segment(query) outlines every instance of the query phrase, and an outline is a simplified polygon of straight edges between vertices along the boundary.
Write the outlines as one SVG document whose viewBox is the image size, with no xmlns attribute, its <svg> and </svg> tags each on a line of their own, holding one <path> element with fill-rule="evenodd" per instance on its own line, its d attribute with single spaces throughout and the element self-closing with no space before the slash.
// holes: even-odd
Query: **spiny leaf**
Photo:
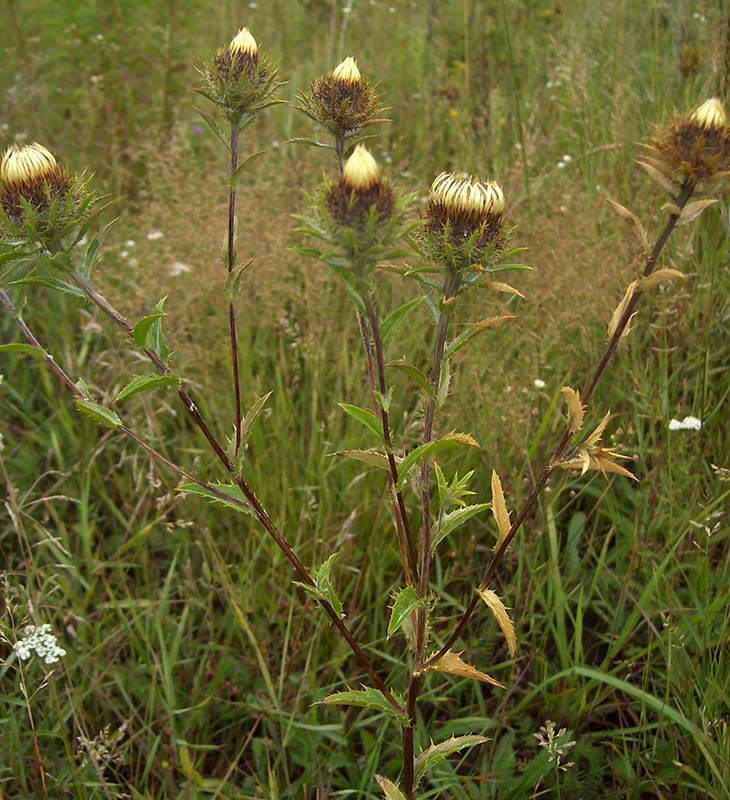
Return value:
<svg viewBox="0 0 730 800">
<path fill-rule="evenodd" d="M 229 302 L 234 301 L 240 289 L 240 285 L 245 271 L 253 262 L 253 259 L 250 259 L 244 263 L 237 265 L 228 275 L 224 287 L 224 293 Z M 225 247 L 227 256 L 227 244 Z"/>
<path fill-rule="evenodd" d="M 377 781 L 384 793 L 385 800 L 405 800 L 405 796 L 396 785 L 389 780 L 381 776 L 376 774 L 375 777 Z"/>
<path fill-rule="evenodd" d="M 498 539 L 493 549 L 497 550 L 509 533 L 511 526 L 509 515 L 506 505 L 500 479 L 495 470 L 493 470 L 491 479 L 492 497 L 492 512 L 498 527 L 499 533 Z"/>
<path fill-rule="evenodd" d="M 449 343 L 444 352 L 444 358 L 448 358 L 469 341 L 478 335 L 491 328 L 501 323 L 515 318 L 514 315 L 499 315 L 479 321 L 468 326 L 469 327 Z"/>
<path fill-rule="evenodd" d="M 242 161 L 231 175 L 229 181 L 229 185 L 234 188 L 239 182 L 245 170 L 250 166 L 253 161 L 265 153 L 265 150 L 260 150 L 249 155 Z"/>
<path fill-rule="evenodd" d="M 480 448 L 480 446 L 470 435 L 463 433 L 452 433 L 444 436 L 439 439 L 420 445 L 406 455 L 398 466 L 398 472 L 399 484 L 402 485 L 410 469 L 420 460 L 442 450 L 458 445 L 465 445 Z"/>
<path fill-rule="evenodd" d="M 579 393 L 570 387 L 565 386 L 561 389 L 561 393 L 564 397 L 568 408 L 568 432 L 572 434 L 578 431 L 582 428 L 585 411 L 585 407 L 581 402 Z"/>
<path fill-rule="evenodd" d="M 486 288 L 501 292 L 518 296 L 523 299 L 526 297 L 518 290 L 506 283 L 494 281 L 490 281 L 485 283 Z"/>
<path fill-rule="evenodd" d="M 75 400 L 77 407 L 85 414 L 93 419 L 104 427 L 115 428 L 122 425 L 122 421 L 113 411 L 90 400 L 76 397 Z"/>
<path fill-rule="evenodd" d="M 219 503 L 235 511 L 255 517 L 253 510 L 247 505 L 247 501 L 240 488 L 235 484 L 231 484 L 215 483 L 211 484 L 213 490 L 217 490 L 228 496 L 222 496 L 209 488 L 192 482 L 188 482 L 178 487 L 176 491 L 186 494 L 193 494 L 205 497 L 216 503 Z"/>
<path fill-rule="evenodd" d="M 449 650 L 441 659 L 431 666 L 427 667 L 427 671 L 432 670 L 456 675 L 460 677 L 465 677 L 475 679 L 504 689 L 502 684 L 486 674 L 469 665 L 460 658 L 461 652 L 457 653 Z"/>
<path fill-rule="evenodd" d="M 417 786 L 429 768 L 448 756 L 467 748 L 489 741 L 486 737 L 474 734 L 469 734 L 460 736 L 453 736 L 447 740 L 436 745 L 432 743 L 429 747 L 421 752 L 415 760 L 415 785 Z"/>
<path fill-rule="evenodd" d="M 516 651 L 516 638 L 513 625 L 510 619 L 505 606 L 495 592 L 489 589 L 478 589 L 479 595 L 491 611 L 504 635 L 508 645 L 511 657 L 514 658 Z"/>
<path fill-rule="evenodd" d="M 675 196 L 678 188 L 675 182 L 652 163 L 654 160 L 643 156 L 643 160 L 639 160 L 637 163 L 646 170 L 648 174 L 668 192 L 671 196 Z"/>
<path fill-rule="evenodd" d="M 383 429 L 381 420 L 372 412 L 366 409 L 353 405 L 342 403 L 337 403 L 345 412 L 373 432 L 377 436 L 379 440 L 383 440 Z"/>
<path fill-rule="evenodd" d="M 395 709 L 378 689 L 371 688 L 360 690 L 348 690 L 331 694 L 325 698 L 321 702 L 325 704 L 336 704 L 363 707 L 386 714 L 395 719 L 402 725 L 408 725 L 408 718 L 406 714 Z M 393 698 L 403 707 L 404 703 L 394 691 Z"/>
<path fill-rule="evenodd" d="M 339 456 L 352 459 L 388 470 L 390 469 L 390 464 L 386 455 L 378 452 L 363 450 L 348 450 L 334 453 L 329 455 Z"/>
<path fill-rule="evenodd" d="M 441 541 L 458 527 L 483 510 L 490 506 L 486 503 L 465 506 L 444 514 L 439 527 L 432 543 L 432 549 L 435 549 Z"/>
<path fill-rule="evenodd" d="M 331 571 L 334 561 L 338 554 L 333 552 L 328 558 L 319 568 L 313 570 L 312 575 L 315 585 L 295 581 L 295 585 L 300 587 L 309 594 L 319 600 L 324 600 L 328 602 L 339 617 L 344 617 L 342 603 L 335 591 L 331 578 Z"/>
<path fill-rule="evenodd" d="M 162 386 L 179 386 L 181 380 L 178 375 L 157 375 L 153 376 L 140 376 L 136 377 L 119 392 L 115 399 L 117 401 L 135 394 L 144 391 Z"/>
<path fill-rule="evenodd" d="M 428 606 L 428 598 L 423 598 L 419 597 L 413 585 L 405 587 L 398 592 L 391 608 L 391 617 L 388 625 L 387 636 L 389 637 L 394 633 L 407 621 L 411 614 L 416 608 Z"/>
</svg>

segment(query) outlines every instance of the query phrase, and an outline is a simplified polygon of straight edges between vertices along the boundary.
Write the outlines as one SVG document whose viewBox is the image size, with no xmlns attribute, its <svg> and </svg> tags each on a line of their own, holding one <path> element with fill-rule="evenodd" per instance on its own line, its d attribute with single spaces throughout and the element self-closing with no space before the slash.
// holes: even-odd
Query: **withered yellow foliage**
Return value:
<svg viewBox="0 0 730 800">
<path fill-rule="evenodd" d="M 507 510 L 501 483 L 496 471 L 493 470 L 491 479 L 492 497 L 492 512 L 498 527 L 499 534 L 498 539 L 494 547 L 495 551 L 499 548 L 509 532 L 511 525 L 508 509 Z"/>
<path fill-rule="evenodd" d="M 579 393 L 570 387 L 566 386 L 561 389 L 561 393 L 565 399 L 568 410 L 568 429 L 571 434 L 577 432 L 582 428 L 585 410 L 585 406 L 582 405 Z"/>
<path fill-rule="evenodd" d="M 438 662 L 426 668 L 429 670 L 444 672 L 462 677 L 472 678 L 504 689 L 502 684 L 488 675 L 469 665 L 460 658 L 461 652 L 457 653 L 449 650 Z"/>
<path fill-rule="evenodd" d="M 581 469 L 581 474 L 585 474 L 588 470 L 597 470 L 603 473 L 616 473 L 637 481 L 639 479 L 625 468 L 614 462 L 618 458 L 629 458 L 618 453 L 617 448 L 602 447 L 599 443 L 610 417 L 610 410 L 593 432 L 564 459 L 552 465 L 564 468 Z"/>
<path fill-rule="evenodd" d="M 511 657 L 515 656 L 517 647 L 516 638 L 513 624 L 502 601 L 494 591 L 489 589 L 479 589 L 478 593 L 493 614 L 498 624 L 504 635 L 508 645 Z"/>
<path fill-rule="evenodd" d="M 636 215 L 624 206 L 610 199 L 606 199 L 606 202 L 609 203 L 624 221 L 628 224 L 640 243 L 642 250 L 646 255 L 650 250 L 650 246 L 648 236 L 642 224 Z"/>
</svg>

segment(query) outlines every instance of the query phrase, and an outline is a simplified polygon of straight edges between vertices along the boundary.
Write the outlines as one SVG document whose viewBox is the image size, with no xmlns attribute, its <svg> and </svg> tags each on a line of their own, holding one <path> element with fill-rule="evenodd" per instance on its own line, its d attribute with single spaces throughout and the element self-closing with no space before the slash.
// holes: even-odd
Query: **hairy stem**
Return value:
<svg viewBox="0 0 730 800">
<path fill-rule="evenodd" d="M 520 527 L 535 504 L 541 492 L 548 480 L 556 462 L 560 460 L 570 441 L 571 435 L 567 429 L 552 455 L 543 469 L 531 492 L 519 511 L 506 536 L 494 554 L 479 586 L 480 590 L 486 588 Z M 581 394 L 581 401 L 584 405 L 588 403 L 599 380 L 617 347 L 640 299 L 641 292 L 635 289 L 599 362 Z M 424 668 L 436 663 L 451 649 L 473 614 L 480 598 L 475 594 L 471 599 L 459 621 L 441 649 L 424 664 Z M 646 277 L 652 273 L 656 265 L 657 260 L 679 219 L 679 215 L 670 213 L 667 221 L 650 253 L 646 257 L 642 276 Z M 694 190 L 694 185 L 687 182 L 681 188 L 675 204 L 680 210 L 684 208 Z"/>
</svg>

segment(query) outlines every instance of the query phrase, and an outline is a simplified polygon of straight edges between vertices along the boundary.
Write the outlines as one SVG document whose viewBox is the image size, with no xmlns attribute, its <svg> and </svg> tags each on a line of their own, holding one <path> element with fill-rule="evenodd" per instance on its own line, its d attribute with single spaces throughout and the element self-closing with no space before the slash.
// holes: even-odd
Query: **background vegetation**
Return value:
<svg viewBox="0 0 730 800">
<path fill-rule="evenodd" d="M 637 211 L 651 233 L 659 227 L 663 196 L 635 164 L 636 144 L 675 109 L 687 110 L 717 91 L 727 55 L 724 4 L 498 0 L 197 2 L 5 0 L 0 31 L 0 145 L 40 141 L 112 196 L 114 217 L 101 277 L 104 291 L 133 319 L 167 294 L 167 338 L 201 408 L 227 434 L 233 428 L 220 245 L 225 225 L 226 163 L 196 113 L 196 66 L 247 24 L 265 50 L 280 61 L 286 100 L 346 55 L 355 55 L 365 78 L 378 81 L 391 111 L 371 149 L 403 187 L 423 194 L 442 169 L 471 171 L 500 181 L 534 272 L 514 277 L 526 300 L 480 293 L 465 303 L 464 322 L 509 309 L 519 319 L 476 340 L 460 358 L 442 425 L 470 431 L 485 449 L 449 460 L 450 469 L 477 469 L 478 501 L 489 501 L 488 474 L 497 468 L 514 509 L 562 429 L 559 387 L 581 384 L 603 348 L 606 320 L 638 268 L 640 252 L 604 199 L 609 196 Z M 0 472 L 5 496 L 0 528 L 4 637 L 15 642 L 25 623 L 50 621 L 68 653 L 45 682 L 41 663 L 25 665 L 25 678 L 37 736 L 37 755 L 16 663 L 0 665 L 0 798 L 42 798 L 39 757 L 51 798 L 276 798 L 377 796 L 373 773 L 397 775 L 399 750 L 392 727 L 369 714 L 314 704 L 331 690 L 359 682 L 349 653 L 315 606 L 288 583 L 291 568 L 249 519 L 175 495 L 177 476 L 76 412 L 68 392 L 34 359 L 2 355 Z M 495 587 L 513 609 L 521 649 L 515 663 L 486 613 L 473 623 L 463 644 L 472 662 L 505 682 L 506 693 L 466 681 L 432 678 L 421 711 L 434 740 L 480 729 L 491 741 L 430 775 L 429 794 L 460 798 L 724 798 L 730 785 L 730 671 L 723 659 L 730 628 L 727 504 L 730 461 L 727 237 L 718 205 L 673 236 L 662 262 L 691 276 L 647 296 L 624 348 L 605 376 L 589 412 L 597 422 L 610 407 L 614 437 L 634 460 L 640 484 L 596 475 L 555 479 L 520 535 Z M 242 372 L 247 403 L 273 388 L 269 414 L 255 432 L 248 476 L 307 564 L 339 550 L 337 578 L 351 622 L 396 686 L 401 681 L 403 640 L 383 637 L 398 569 L 382 476 L 327 456 L 335 450 L 368 444 L 335 402 L 363 403 L 367 386 L 356 322 L 342 287 L 322 266 L 287 251 L 298 240 L 290 217 L 333 164 L 330 152 L 285 143 L 313 130 L 289 105 L 269 109 L 244 140 L 244 149 L 266 149 L 239 195 L 241 255 L 254 257 L 239 307 Z M 38 288 L 24 315 L 65 369 L 108 401 L 142 365 L 114 328 L 89 308 Z M 220 477 L 200 438 L 165 392 L 125 401 L 124 413 L 148 437 L 203 476 Z M 461 528 L 435 564 L 445 628 L 463 606 L 495 538 L 487 518 Z M 552 718 L 576 741 L 567 773 L 547 772 L 534 732 Z M 405 447 L 413 445 L 420 409 L 397 378 L 392 423 Z M 393 354 L 424 363 L 433 333 L 425 315 L 402 333 Z M 405 287 L 384 274 L 377 302 L 385 312 L 405 297 Z M 668 421 L 691 414 L 703 420 L 702 431 L 669 431 Z M 7 316 L 0 315 L 4 342 L 18 336 Z"/>
</svg>

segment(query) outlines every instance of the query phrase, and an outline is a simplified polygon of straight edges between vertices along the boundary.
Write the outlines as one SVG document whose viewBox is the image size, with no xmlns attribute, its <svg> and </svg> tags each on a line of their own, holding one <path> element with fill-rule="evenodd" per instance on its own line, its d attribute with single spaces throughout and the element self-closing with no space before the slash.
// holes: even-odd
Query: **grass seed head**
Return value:
<svg viewBox="0 0 730 800">
<path fill-rule="evenodd" d="M 645 163 L 659 174 L 657 179 L 664 178 L 663 185 L 677 188 L 687 182 L 693 185 L 711 185 L 726 181 L 730 175 L 730 126 L 724 106 L 718 98 L 710 98 L 691 112 L 675 115 L 666 125 L 657 127 L 656 133 L 644 146 L 647 152 Z"/>
</svg>

